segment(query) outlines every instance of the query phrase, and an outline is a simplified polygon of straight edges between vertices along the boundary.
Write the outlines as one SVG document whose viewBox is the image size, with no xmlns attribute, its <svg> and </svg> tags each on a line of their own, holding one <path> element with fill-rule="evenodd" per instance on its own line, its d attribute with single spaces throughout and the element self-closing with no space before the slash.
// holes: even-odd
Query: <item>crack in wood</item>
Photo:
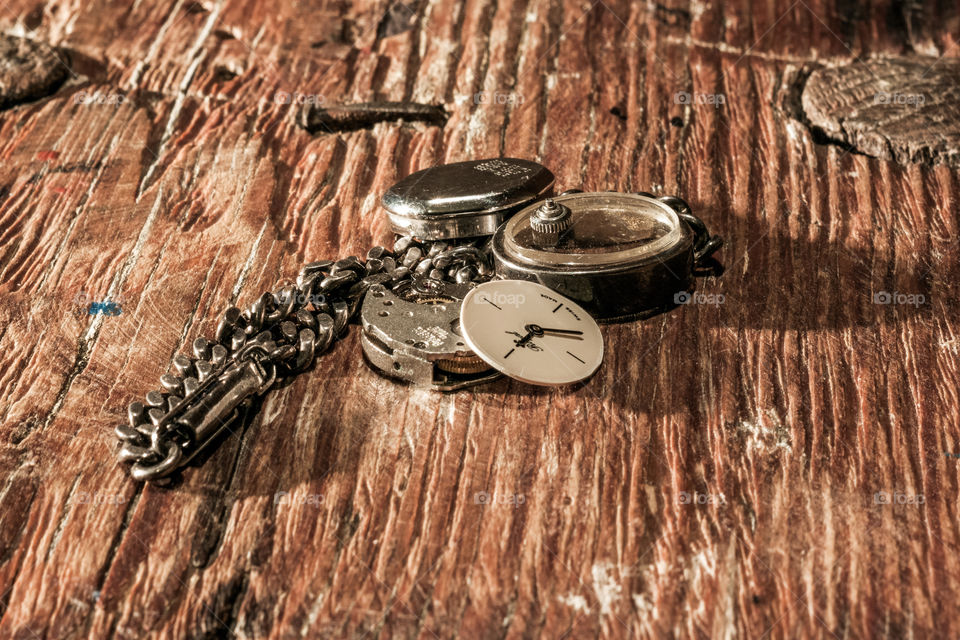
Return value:
<svg viewBox="0 0 960 640">
<path fill-rule="evenodd" d="M 142 195 L 153 183 L 153 177 L 154 173 L 160 165 L 168 143 L 175 133 L 177 121 L 180 115 L 187 97 L 187 92 L 196 75 L 198 69 L 206 54 L 203 44 L 212 31 L 219 17 L 222 7 L 222 1 L 217 3 L 214 11 L 210 12 L 204 25 L 198 34 L 191 49 L 186 56 L 192 60 L 180 84 L 174 104 L 171 109 L 161 136 L 159 144 L 155 152 L 151 150 L 155 160 L 151 161 L 144 171 L 143 176 L 136 193 L 137 202 Z"/>
<path fill-rule="evenodd" d="M 653 5 L 654 13 L 654 18 L 660 23 L 672 27 L 676 27 L 682 30 L 689 30 L 692 21 L 691 12 L 685 9 L 670 7 L 654 1 Z"/>
<path fill-rule="evenodd" d="M 255 260 L 258 256 L 259 249 L 267 229 L 269 220 L 265 220 L 261 227 L 260 231 L 256 237 L 249 253 L 247 259 L 241 269 L 236 282 L 231 292 L 229 303 L 231 305 L 236 305 L 240 294 L 253 267 Z"/>
<path fill-rule="evenodd" d="M 42 169 L 34 173 L 26 180 L 26 184 L 33 185 L 39 183 L 41 179 L 49 175 L 78 173 L 89 173 L 102 170 L 103 168 L 117 166 L 117 162 L 106 163 L 102 160 L 95 162 L 83 162 L 71 163 Z"/>
<path fill-rule="evenodd" d="M 46 429 L 52 422 L 59 412 L 74 381 L 85 369 L 89 362 L 92 344 L 99 332 L 99 327 L 102 323 L 104 316 L 96 315 L 92 321 L 91 327 L 96 326 L 92 339 L 85 337 L 78 337 L 74 363 L 57 392 L 51 409 L 40 426 L 41 431 Z M 21 442 L 29 435 L 30 430 L 26 430 L 20 439 Z"/>
<path fill-rule="evenodd" d="M 81 478 L 81 474 L 76 474 L 72 484 L 65 497 L 63 507 L 54 529 L 53 534 L 47 548 L 45 556 L 45 562 L 50 562 L 51 556 L 60 539 L 63 529 L 66 520 L 71 511 L 70 505 L 75 492 Z"/>
<path fill-rule="evenodd" d="M 202 604 L 202 609 L 206 615 L 198 620 L 196 626 L 197 636 L 207 640 L 228 640 L 236 636 L 236 629 L 241 605 L 249 586 L 249 575 L 246 571 L 232 576 L 220 585 L 210 599 Z"/>
<path fill-rule="evenodd" d="M 122 516 L 121 523 L 112 539 L 104 563 L 97 572 L 94 582 L 94 591 L 98 593 L 102 592 L 120 547 L 124 541 L 145 486 L 139 483 L 134 487 L 132 497 L 128 500 Z M 85 620 L 85 635 L 89 635 L 94 621 L 95 608 L 91 608 Z M 118 623 L 120 618 L 115 618 L 114 624 Z"/>
<path fill-rule="evenodd" d="M 200 535 L 194 540 L 190 550 L 190 562 L 193 567 L 201 570 L 206 569 L 218 553 L 223 541 L 226 530 L 230 523 L 229 508 L 236 501 L 234 486 L 244 458 L 243 438 L 248 428 L 259 416 L 262 400 L 258 399 L 245 409 L 233 424 L 233 430 L 228 426 L 218 440 L 232 437 L 236 440 L 235 449 L 225 478 L 216 483 L 226 489 L 211 496 L 200 507 L 200 515 L 205 524 L 200 525 Z M 218 449 L 215 442 L 212 446 L 202 453 L 197 462 L 201 464 Z"/>
</svg>

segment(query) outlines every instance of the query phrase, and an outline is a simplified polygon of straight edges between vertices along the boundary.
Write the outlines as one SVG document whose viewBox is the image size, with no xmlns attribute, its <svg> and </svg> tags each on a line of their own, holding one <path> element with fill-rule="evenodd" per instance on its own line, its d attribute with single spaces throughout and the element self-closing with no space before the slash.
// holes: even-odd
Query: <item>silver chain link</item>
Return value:
<svg viewBox="0 0 960 640">
<path fill-rule="evenodd" d="M 167 477 L 185 465 L 237 417 L 249 400 L 266 392 L 277 379 L 303 371 L 343 333 L 356 314 L 368 289 L 376 283 L 396 289 L 416 275 L 455 283 L 482 282 L 494 275 L 489 259 L 474 243 L 422 242 L 410 237 L 399 237 L 391 251 L 379 245 L 369 250 L 365 262 L 354 256 L 334 261 L 311 262 L 302 268 L 295 283 L 264 294 L 243 310 L 233 306 L 225 311 L 212 340 L 200 337 L 193 342 L 193 358 L 180 354 L 173 359 L 171 371 L 160 378 L 162 390 L 148 392 L 144 402 L 132 402 L 128 409 L 128 424 L 121 424 L 114 430 L 121 443 L 119 460 L 132 463 L 131 474 L 136 480 L 158 480 Z"/>
</svg>

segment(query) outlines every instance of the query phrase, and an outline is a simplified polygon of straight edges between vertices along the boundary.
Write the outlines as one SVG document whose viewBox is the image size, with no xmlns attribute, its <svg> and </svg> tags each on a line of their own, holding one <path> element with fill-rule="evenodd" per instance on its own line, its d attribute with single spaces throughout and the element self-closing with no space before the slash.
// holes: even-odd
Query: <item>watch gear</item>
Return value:
<svg viewBox="0 0 960 640">
<path fill-rule="evenodd" d="M 418 276 L 391 289 L 383 285 L 371 286 L 365 298 L 360 313 L 362 328 L 361 345 L 369 363 L 384 375 L 443 391 L 450 391 L 494 379 L 500 376 L 471 351 L 460 333 L 459 319 L 462 300 L 472 287 L 472 283 L 451 283 Z"/>
</svg>

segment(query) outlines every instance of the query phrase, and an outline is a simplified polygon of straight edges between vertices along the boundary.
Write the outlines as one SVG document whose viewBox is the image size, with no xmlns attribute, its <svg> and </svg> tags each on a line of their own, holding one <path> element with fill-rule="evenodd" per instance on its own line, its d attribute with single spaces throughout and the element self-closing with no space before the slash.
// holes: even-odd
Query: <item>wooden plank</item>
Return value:
<svg viewBox="0 0 960 640">
<path fill-rule="evenodd" d="M 825 143 L 806 126 L 798 99 L 813 67 L 838 68 L 867 56 L 956 56 L 957 17 L 945 3 L 833 3 L 423 2 L 404 9 L 386 2 L 266 4 L 229 1 L 68 5 L 13 1 L 0 16 L 0 31 L 31 36 L 67 51 L 73 73 L 54 95 L 0 113 L 0 637 L 383 637 L 954 636 L 958 634 L 958 467 L 957 173 L 945 165 L 898 164 Z M 398 177 L 439 162 L 498 155 L 533 158 L 552 168 L 561 188 L 644 190 L 681 194 L 727 242 L 721 254 L 727 273 L 700 286 L 716 304 L 692 304 L 644 322 L 604 327 L 608 357 L 593 381 L 575 390 L 542 390 L 507 380 L 446 396 L 404 387 L 376 375 L 361 361 L 356 330 L 291 385 L 272 391 L 257 412 L 170 488 L 136 486 L 114 460 L 113 426 L 195 336 L 211 334 L 223 307 L 250 300 L 310 259 L 352 254 L 392 239 L 377 198 Z M 304 101 L 332 105 L 376 100 L 441 104 L 451 116 L 445 125 L 383 123 L 348 133 L 310 135 L 295 122 Z M 75 304 L 79 294 L 122 301 L 119 316 L 91 316 Z"/>
</svg>

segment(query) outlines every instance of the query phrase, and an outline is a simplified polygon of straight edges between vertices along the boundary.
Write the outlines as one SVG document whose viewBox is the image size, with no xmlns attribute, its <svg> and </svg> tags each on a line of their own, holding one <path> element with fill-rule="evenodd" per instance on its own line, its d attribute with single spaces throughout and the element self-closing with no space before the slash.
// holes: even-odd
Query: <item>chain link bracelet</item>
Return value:
<svg viewBox="0 0 960 640">
<path fill-rule="evenodd" d="M 121 443 L 118 459 L 129 464 L 132 478 L 142 481 L 157 481 L 168 477 L 187 464 L 237 418 L 252 399 L 266 393 L 279 378 L 291 376 L 308 369 L 317 355 L 324 353 L 355 318 L 366 291 L 374 284 L 399 289 L 415 275 L 456 283 L 484 282 L 494 275 L 487 256 L 471 242 L 421 242 L 408 236 L 398 238 L 392 251 L 378 245 L 367 253 L 365 262 L 354 256 L 335 261 L 311 262 L 302 268 L 294 285 L 287 285 L 274 292 L 266 292 L 244 310 L 232 306 L 225 311 L 213 339 L 197 338 L 192 345 L 193 357 L 178 354 L 172 361 L 171 371 L 160 378 L 162 389 L 146 393 L 145 402 L 132 402 L 128 409 L 128 424 L 121 424 L 114 430 Z"/>
</svg>

